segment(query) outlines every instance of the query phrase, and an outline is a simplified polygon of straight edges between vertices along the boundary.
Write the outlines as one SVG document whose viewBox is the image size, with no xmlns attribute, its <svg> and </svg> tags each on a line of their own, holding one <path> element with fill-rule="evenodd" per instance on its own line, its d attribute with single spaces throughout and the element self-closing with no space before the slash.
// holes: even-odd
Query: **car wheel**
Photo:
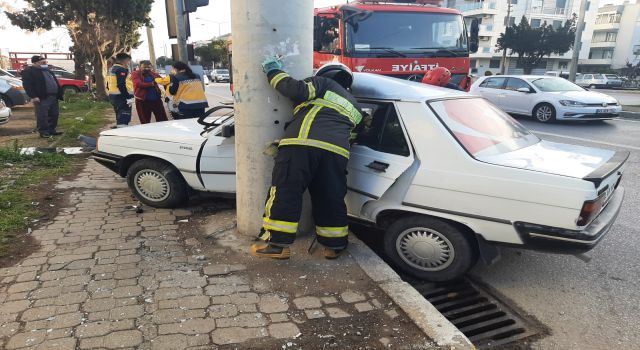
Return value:
<svg viewBox="0 0 640 350">
<path fill-rule="evenodd" d="M 476 263 L 478 256 L 477 246 L 473 241 L 457 228 L 450 224 L 440 220 L 424 216 L 415 216 L 399 220 L 390 225 L 386 231 L 384 238 L 384 249 L 386 254 L 397 268 L 408 274 L 421 279 L 435 282 L 453 280 L 462 276 Z"/>
<path fill-rule="evenodd" d="M 13 105 L 12 101 L 8 97 L 4 95 L 0 95 L 0 99 L 4 102 L 6 106 L 10 108 L 14 106 Z"/>
<path fill-rule="evenodd" d="M 596 85 L 594 84 L 592 84 L 588 86 L 591 90 L 592 89 L 596 88 Z"/>
<path fill-rule="evenodd" d="M 554 107 L 550 104 L 546 103 L 538 104 L 534 109 L 533 116 L 537 120 L 542 123 L 553 122 L 556 118 L 556 112 Z"/>
<path fill-rule="evenodd" d="M 79 91 L 76 87 L 72 86 L 63 86 L 62 89 L 63 95 L 70 94 L 75 94 L 79 92 Z"/>
<path fill-rule="evenodd" d="M 188 188 L 184 180 L 178 170 L 171 165 L 163 161 L 155 159 L 142 159 L 133 163 L 127 171 L 127 181 L 130 188 L 141 202 L 153 207 L 164 208 L 171 208 L 176 207 L 183 203 L 188 197 Z"/>
</svg>

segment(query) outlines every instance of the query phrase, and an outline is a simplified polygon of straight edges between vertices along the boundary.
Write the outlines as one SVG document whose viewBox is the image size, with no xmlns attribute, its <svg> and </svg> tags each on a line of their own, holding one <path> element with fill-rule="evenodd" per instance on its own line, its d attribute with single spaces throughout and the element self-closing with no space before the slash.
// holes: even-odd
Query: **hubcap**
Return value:
<svg viewBox="0 0 640 350">
<path fill-rule="evenodd" d="M 439 232 L 428 228 L 421 228 L 413 228 L 403 231 L 398 237 L 396 241 L 396 249 L 403 261 L 414 268 L 424 271 L 439 271 L 448 267 L 453 261 L 455 257 L 455 253 L 452 243 L 443 235 Z"/>
<path fill-rule="evenodd" d="M 542 106 L 537 109 L 536 114 L 536 118 L 541 121 L 547 121 L 552 118 L 551 117 L 553 113 L 550 107 L 548 106 Z"/>
<path fill-rule="evenodd" d="M 138 172 L 135 176 L 134 184 L 137 192 L 143 197 L 148 200 L 158 202 L 166 199 L 170 193 L 170 188 L 167 180 L 161 173 L 151 169 L 145 169 Z"/>
</svg>

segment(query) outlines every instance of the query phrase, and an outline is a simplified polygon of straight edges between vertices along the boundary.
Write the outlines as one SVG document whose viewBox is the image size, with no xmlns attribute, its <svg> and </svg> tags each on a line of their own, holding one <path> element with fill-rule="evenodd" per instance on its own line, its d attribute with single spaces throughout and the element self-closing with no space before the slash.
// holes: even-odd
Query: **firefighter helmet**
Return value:
<svg viewBox="0 0 640 350">
<path fill-rule="evenodd" d="M 448 84 L 451 77 L 451 72 L 447 68 L 443 67 L 435 67 L 427 72 L 423 78 L 422 83 L 439 86 L 445 86 Z"/>
<path fill-rule="evenodd" d="M 353 74 L 351 70 L 345 65 L 341 63 L 336 62 L 332 62 L 326 64 L 319 68 L 315 74 L 316 76 L 320 76 L 331 79 L 337 82 L 346 89 L 350 88 L 353 81 Z"/>
</svg>

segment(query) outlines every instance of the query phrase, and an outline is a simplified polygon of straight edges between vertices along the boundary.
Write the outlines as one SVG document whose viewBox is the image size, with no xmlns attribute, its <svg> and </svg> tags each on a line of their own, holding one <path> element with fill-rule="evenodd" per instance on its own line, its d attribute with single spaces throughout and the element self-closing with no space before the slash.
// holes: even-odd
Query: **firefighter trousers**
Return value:
<svg viewBox="0 0 640 350">
<path fill-rule="evenodd" d="M 347 158 L 332 152 L 317 148 L 304 146 L 285 146 L 279 148 L 272 174 L 272 184 L 268 193 L 263 221 L 263 229 L 259 237 L 274 245 L 284 247 L 294 243 L 301 212 L 303 193 L 308 189 L 311 195 L 313 216 L 315 223 L 318 242 L 327 247 L 335 249 L 341 249 L 346 248 L 348 241 L 348 232 L 347 211 L 344 199 L 347 191 L 346 174 Z"/>
</svg>

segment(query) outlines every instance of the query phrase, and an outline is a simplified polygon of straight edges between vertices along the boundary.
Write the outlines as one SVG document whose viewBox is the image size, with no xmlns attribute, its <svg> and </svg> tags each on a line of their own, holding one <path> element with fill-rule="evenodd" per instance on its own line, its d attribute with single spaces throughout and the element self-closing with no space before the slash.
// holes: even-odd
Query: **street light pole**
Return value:
<svg viewBox="0 0 640 350">
<path fill-rule="evenodd" d="M 503 48 L 500 73 L 502 75 L 504 75 L 506 70 L 506 48 Z M 511 0 L 508 0 L 507 3 L 508 6 L 507 11 L 507 15 L 505 21 L 505 32 L 506 34 L 506 29 L 510 26 L 510 22 L 511 4 Z"/>
<path fill-rule="evenodd" d="M 154 46 L 152 30 L 150 26 L 146 26 L 147 40 L 148 45 L 149 49 L 149 54 L 152 67 L 156 68 L 156 61 L 155 50 Z"/>
<path fill-rule="evenodd" d="M 577 71 L 578 66 L 579 54 L 581 50 L 581 42 L 582 34 L 584 26 L 584 19 L 586 10 L 586 6 L 587 0 L 581 0 L 580 2 L 579 15 L 577 21 L 575 37 L 573 47 L 572 57 L 571 62 L 569 76 L 569 80 L 573 82 L 575 78 Z"/>
<path fill-rule="evenodd" d="M 175 8 L 176 30 L 178 53 L 178 60 L 183 62 L 188 63 L 187 44 L 187 34 L 185 17 L 184 8 L 184 4 L 182 0 L 174 0 Z"/>
<path fill-rule="evenodd" d="M 281 138 L 285 123 L 292 117 L 292 107 L 290 101 L 276 92 L 269 84 L 261 67 L 262 61 L 268 56 L 281 55 L 284 68 L 294 78 L 301 79 L 312 75 L 313 9 L 313 1 L 267 0 L 254 0 L 250 1 L 231 1 L 231 10 L 233 41 L 233 70 L 235 122 L 237 223 L 238 231 L 242 234 L 257 235 L 261 226 L 267 189 L 270 183 L 273 160 L 263 152 L 268 143 Z M 283 16 L 282 9 L 287 8 L 287 16 Z"/>
</svg>

